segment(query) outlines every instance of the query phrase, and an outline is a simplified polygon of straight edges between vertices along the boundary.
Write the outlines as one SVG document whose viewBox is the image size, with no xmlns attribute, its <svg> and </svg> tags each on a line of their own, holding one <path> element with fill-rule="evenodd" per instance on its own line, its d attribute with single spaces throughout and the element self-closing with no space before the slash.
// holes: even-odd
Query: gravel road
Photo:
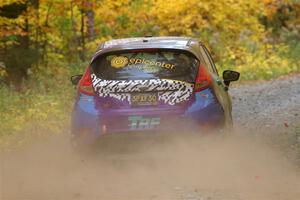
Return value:
<svg viewBox="0 0 300 200">
<path fill-rule="evenodd" d="M 128 143 L 122 139 L 107 146 L 109 152 L 117 147 L 122 153 L 80 157 L 71 152 L 68 145 L 68 135 L 60 136 L 44 142 L 39 141 L 25 149 L 0 155 L 0 179 L 0 200 L 7 200 L 300 200 L 300 171 L 294 160 L 285 155 L 290 153 L 265 142 L 271 140 L 279 144 L 284 143 L 283 148 L 289 148 L 295 140 L 295 127 L 300 125 L 300 75 L 293 75 L 278 80 L 240 85 L 231 87 L 230 92 L 233 99 L 233 115 L 237 133 L 226 137 L 212 135 L 183 137 L 167 136 L 158 140 L 148 140 Z"/>
<path fill-rule="evenodd" d="M 281 147 L 282 151 L 284 151 L 289 158 L 294 156 L 293 160 L 296 160 L 297 164 L 300 165 L 300 86 L 300 74 L 283 77 L 275 80 L 242 85 L 231 88 L 230 92 L 233 102 L 233 116 L 235 125 L 237 130 L 246 130 L 241 132 L 247 135 L 254 135 L 259 138 L 263 138 L 273 144 Z"/>
<path fill-rule="evenodd" d="M 229 91 L 233 99 L 233 112 L 234 122 L 240 127 L 252 130 L 270 130 L 274 132 L 279 133 L 278 129 L 282 130 L 282 128 L 292 128 L 300 125 L 300 75 L 298 74 L 271 81 L 255 83 L 234 87 Z"/>
</svg>

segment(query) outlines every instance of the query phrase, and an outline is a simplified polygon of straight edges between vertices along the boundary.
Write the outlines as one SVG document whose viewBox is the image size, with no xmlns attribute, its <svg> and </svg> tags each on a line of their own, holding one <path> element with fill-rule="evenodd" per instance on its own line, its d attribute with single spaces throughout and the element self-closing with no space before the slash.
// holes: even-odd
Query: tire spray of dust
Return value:
<svg viewBox="0 0 300 200">
<path fill-rule="evenodd" d="M 247 134 L 216 135 L 210 134 L 203 136 L 185 133 L 169 134 L 146 134 L 128 134 L 103 138 L 102 144 L 96 153 L 79 155 L 70 150 L 68 136 L 60 136 L 44 142 L 39 142 L 16 152 L 1 153 L 1 191 L 0 200 L 75 200 L 142 200 L 146 199 L 169 200 L 207 200 L 221 199 L 244 200 L 300 200 L 300 177 L 299 169 L 279 151 L 252 138 L 241 136 Z"/>
</svg>

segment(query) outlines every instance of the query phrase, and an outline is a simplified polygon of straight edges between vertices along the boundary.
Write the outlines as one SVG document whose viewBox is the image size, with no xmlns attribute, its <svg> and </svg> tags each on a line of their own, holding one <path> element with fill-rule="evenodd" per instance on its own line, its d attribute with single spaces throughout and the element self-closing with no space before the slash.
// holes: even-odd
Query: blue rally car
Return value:
<svg viewBox="0 0 300 200">
<path fill-rule="evenodd" d="M 142 37 L 112 40 L 102 43 L 92 58 L 83 75 L 76 75 L 71 77 L 72 84 L 77 85 L 78 92 L 72 116 L 72 135 L 76 144 L 88 144 L 107 134 L 141 131 L 150 131 L 178 130 L 188 128 L 200 133 L 209 127 L 213 129 L 223 129 L 232 125 L 231 106 L 231 101 L 227 91 L 230 83 L 239 79 L 239 73 L 229 70 L 223 71 L 223 78 L 219 77 L 218 72 L 207 48 L 196 39 L 183 37 Z"/>
</svg>

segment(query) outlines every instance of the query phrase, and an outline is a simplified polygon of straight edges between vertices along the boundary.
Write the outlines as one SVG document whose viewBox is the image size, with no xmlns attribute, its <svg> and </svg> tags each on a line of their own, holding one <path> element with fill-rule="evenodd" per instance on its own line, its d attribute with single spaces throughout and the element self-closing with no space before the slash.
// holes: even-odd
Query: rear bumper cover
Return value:
<svg viewBox="0 0 300 200">
<path fill-rule="evenodd" d="M 197 132 L 201 132 L 201 126 L 209 126 L 213 128 L 220 128 L 224 126 L 225 119 L 224 118 L 224 112 L 221 105 L 216 100 L 211 89 L 207 89 L 200 92 L 195 93 L 193 103 L 186 108 L 183 112 L 178 112 L 175 110 L 163 110 L 163 111 L 152 109 L 145 109 L 145 111 L 131 109 L 131 112 L 121 110 L 117 110 L 113 112 L 103 112 L 96 107 L 95 100 L 96 97 L 83 94 L 80 93 L 74 107 L 72 117 L 72 125 L 71 130 L 74 137 L 83 139 L 88 142 L 93 141 L 102 135 L 113 133 L 133 131 L 158 130 L 177 130 L 181 129 L 186 130 L 191 130 Z"/>
</svg>

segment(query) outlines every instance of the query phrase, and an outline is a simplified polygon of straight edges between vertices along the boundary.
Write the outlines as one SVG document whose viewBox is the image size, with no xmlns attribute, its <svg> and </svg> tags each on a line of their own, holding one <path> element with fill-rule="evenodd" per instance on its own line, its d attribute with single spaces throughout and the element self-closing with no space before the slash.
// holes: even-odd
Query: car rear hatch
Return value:
<svg viewBox="0 0 300 200">
<path fill-rule="evenodd" d="M 103 129 L 110 131 L 134 130 L 160 128 L 166 127 L 178 120 L 180 120 L 187 108 L 193 101 L 193 96 L 194 84 L 199 65 L 199 61 L 190 53 L 185 51 L 148 49 L 149 50 L 135 50 L 114 52 L 100 56 L 93 61 L 91 65 L 91 77 L 94 90 L 96 94 L 96 106 L 102 116 L 101 121 Z"/>
</svg>

